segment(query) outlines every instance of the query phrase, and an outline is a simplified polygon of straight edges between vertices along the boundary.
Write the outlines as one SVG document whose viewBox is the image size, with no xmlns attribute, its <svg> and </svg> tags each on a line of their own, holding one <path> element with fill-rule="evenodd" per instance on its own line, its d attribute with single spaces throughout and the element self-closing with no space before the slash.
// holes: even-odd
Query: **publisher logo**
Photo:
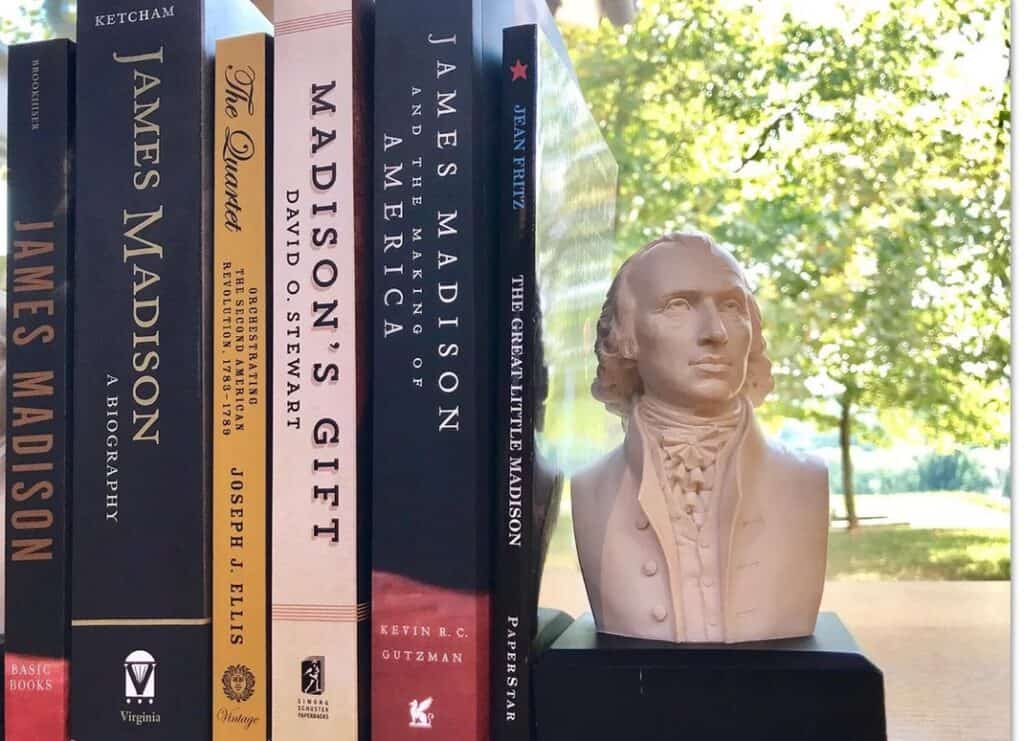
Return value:
<svg viewBox="0 0 1024 741">
<path fill-rule="evenodd" d="M 251 698 L 254 693 L 255 683 L 255 677 L 252 671 L 245 665 L 232 665 L 227 667 L 222 676 L 222 688 L 226 696 L 231 700 L 241 703 Z"/>
<path fill-rule="evenodd" d="M 303 694 L 312 695 L 321 695 L 324 691 L 325 675 L 324 656 L 315 656 L 313 657 L 308 657 L 301 662 L 301 686 Z"/>
<path fill-rule="evenodd" d="M 137 650 L 130 653 L 124 660 L 125 682 L 125 699 L 128 704 L 135 702 L 140 704 L 144 701 L 153 704 L 156 694 L 156 679 L 157 663 L 155 659 L 149 652 L 142 650 Z"/>
<path fill-rule="evenodd" d="M 434 717 L 434 713 L 427 713 L 433 702 L 433 698 L 429 697 L 422 701 L 412 700 L 409 704 L 410 722 L 408 727 L 417 728 L 431 728 Z"/>
</svg>

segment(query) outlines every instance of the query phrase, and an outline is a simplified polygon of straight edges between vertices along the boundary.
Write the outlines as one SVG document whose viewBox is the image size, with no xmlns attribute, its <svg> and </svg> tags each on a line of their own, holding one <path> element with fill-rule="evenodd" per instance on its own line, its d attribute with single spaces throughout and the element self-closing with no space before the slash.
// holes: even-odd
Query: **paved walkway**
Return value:
<svg viewBox="0 0 1024 741">
<path fill-rule="evenodd" d="M 855 637 L 865 654 L 883 669 L 885 677 L 889 741 L 1010 741 L 1010 582 L 828 582 L 822 609 L 837 612 Z M 578 569 L 565 566 L 546 569 L 540 603 L 577 615 L 589 609 Z"/>
<path fill-rule="evenodd" d="M 913 528 L 1010 529 L 1010 513 L 980 504 L 969 498 L 955 494 L 926 493 L 922 494 L 902 494 L 863 496 L 857 496 L 857 514 L 862 517 L 874 515 L 884 516 L 885 520 L 874 524 L 897 523 L 908 524 Z M 830 503 L 834 514 L 846 514 L 842 496 L 832 494 Z M 865 525 L 873 524 L 865 521 Z"/>
<path fill-rule="evenodd" d="M 856 637 L 864 653 L 882 668 L 885 675 L 889 741 L 1008 741 L 1010 737 L 1010 582 L 829 582 L 822 607 L 838 613 Z"/>
</svg>

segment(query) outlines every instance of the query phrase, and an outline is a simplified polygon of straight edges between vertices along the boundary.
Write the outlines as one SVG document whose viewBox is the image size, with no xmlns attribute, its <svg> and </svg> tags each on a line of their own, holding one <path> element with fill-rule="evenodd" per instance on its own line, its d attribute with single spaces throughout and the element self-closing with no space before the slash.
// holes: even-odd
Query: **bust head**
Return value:
<svg viewBox="0 0 1024 741">
<path fill-rule="evenodd" d="M 599 319 L 595 347 L 599 367 L 591 392 L 613 412 L 626 417 L 639 396 L 647 395 L 664 404 L 694 416 L 713 417 L 734 410 L 744 396 L 756 407 L 772 388 L 771 365 L 765 353 L 759 309 L 736 260 L 705 235 L 697 233 L 671 233 L 647 244 L 624 262 L 612 282 Z"/>
<path fill-rule="evenodd" d="M 674 232 L 649 243 L 626 260 L 611 283 L 599 320 L 595 347 L 599 364 L 591 393 L 624 420 L 624 443 L 574 475 L 572 482 L 573 528 L 582 571 L 598 631 L 655 640 L 733 642 L 807 635 L 813 631 L 824 583 L 828 525 L 827 468 L 768 442 L 747 405 L 757 406 L 772 388 L 771 365 L 766 356 L 759 309 L 736 260 L 704 234 Z"/>
</svg>

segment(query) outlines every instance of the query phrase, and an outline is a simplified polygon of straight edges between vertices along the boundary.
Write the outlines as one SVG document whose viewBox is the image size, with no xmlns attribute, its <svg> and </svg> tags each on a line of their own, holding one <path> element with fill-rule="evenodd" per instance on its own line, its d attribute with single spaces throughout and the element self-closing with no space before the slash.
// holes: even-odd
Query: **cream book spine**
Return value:
<svg viewBox="0 0 1024 741">
<path fill-rule="evenodd" d="M 360 710 L 368 640 L 367 571 L 360 526 L 368 453 L 363 444 L 366 430 L 367 304 L 366 278 L 368 194 L 368 119 L 363 38 L 370 19 L 365 2 L 316 0 L 279 0 L 275 6 L 275 72 L 272 443 L 272 738 L 311 741 L 346 741 L 359 739 L 368 719 Z"/>
</svg>

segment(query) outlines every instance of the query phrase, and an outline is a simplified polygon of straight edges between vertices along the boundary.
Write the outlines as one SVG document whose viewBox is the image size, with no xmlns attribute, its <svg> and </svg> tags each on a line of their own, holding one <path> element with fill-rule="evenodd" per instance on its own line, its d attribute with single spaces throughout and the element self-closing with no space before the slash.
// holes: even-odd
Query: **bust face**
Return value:
<svg viewBox="0 0 1024 741">
<path fill-rule="evenodd" d="M 637 368 L 646 393 L 684 412 L 698 416 L 711 417 L 729 412 L 735 407 L 745 380 L 752 333 L 745 284 L 735 263 L 723 251 L 695 242 L 666 242 L 653 248 L 637 260 L 627 277 L 629 290 L 635 302 L 633 317 Z"/>
</svg>

